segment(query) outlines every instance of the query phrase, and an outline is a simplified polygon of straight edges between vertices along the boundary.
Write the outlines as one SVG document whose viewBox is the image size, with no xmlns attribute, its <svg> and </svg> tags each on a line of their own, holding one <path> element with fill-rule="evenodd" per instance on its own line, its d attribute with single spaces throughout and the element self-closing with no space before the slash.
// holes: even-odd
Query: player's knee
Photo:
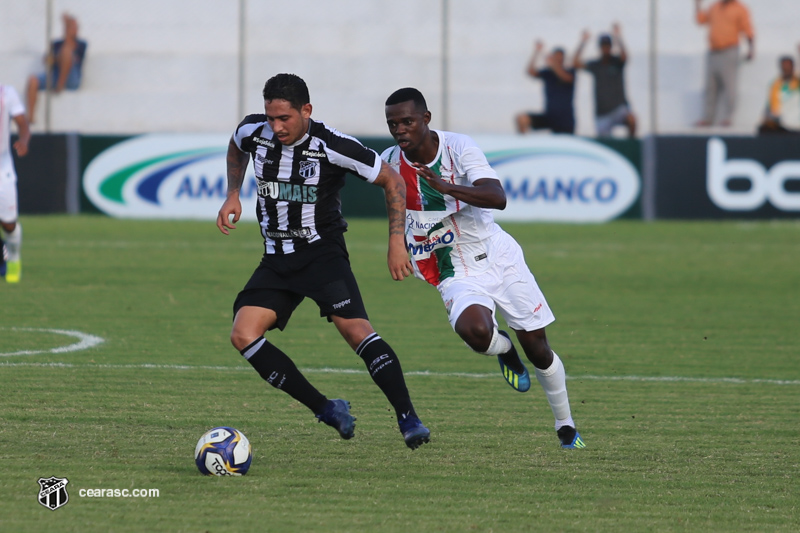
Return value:
<svg viewBox="0 0 800 533">
<path fill-rule="evenodd" d="M 232 344 L 237 350 L 241 351 L 252 343 L 258 336 L 250 332 L 248 332 L 234 326 L 231 331 L 230 340 Z"/>
<path fill-rule="evenodd" d="M 491 343 L 494 327 L 483 323 L 473 323 L 466 326 L 458 328 L 457 332 L 464 342 L 473 350 L 477 352 L 485 352 L 489 347 Z"/>
</svg>

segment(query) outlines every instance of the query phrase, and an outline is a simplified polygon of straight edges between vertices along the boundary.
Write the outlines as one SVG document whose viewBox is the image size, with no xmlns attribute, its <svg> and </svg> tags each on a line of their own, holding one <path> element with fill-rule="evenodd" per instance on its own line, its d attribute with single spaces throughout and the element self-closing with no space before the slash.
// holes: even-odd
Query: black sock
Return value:
<svg viewBox="0 0 800 533">
<path fill-rule="evenodd" d="M 356 353 L 363 359 L 372 378 L 385 395 L 395 410 L 398 420 L 408 416 L 416 416 L 405 382 L 399 360 L 392 349 L 377 333 L 373 333 L 363 340 L 356 349 Z"/>
<path fill-rule="evenodd" d="M 286 354 L 263 338 L 259 338 L 240 352 L 256 370 L 264 380 L 274 387 L 283 391 L 306 406 L 316 414 L 321 413 L 328 399 L 309 383 L 293 362 Z"/>
</svg>

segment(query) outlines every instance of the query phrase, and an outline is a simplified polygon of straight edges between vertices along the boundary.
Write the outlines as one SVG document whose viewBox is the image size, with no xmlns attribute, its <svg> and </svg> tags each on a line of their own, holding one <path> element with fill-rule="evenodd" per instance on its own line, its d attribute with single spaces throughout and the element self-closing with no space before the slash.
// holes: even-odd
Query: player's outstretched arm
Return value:
<svg viewBox="0 0 800 533">
<path fill-rule="evenodd" d="M 477 179 L 470 187 L 446 182 L 426 165 L 413 163 L 418 175 L 427 181 L 430 186 L 443 194 L 449 195 L 463 202 L 476 207 L 503 210 L 506 205 L 506 197 L 505 192 L 500 181 L 493 178 L 487 178 Z"/>
<path fill-rule="evenodd" d="M 577 47 L 573 61 L 573 68 L 577 69 L 584 68 L 585 64 L 582 59 L 582 55 L 584 48 L 586 44 L 589 40 L 591 36 L 590 32 L 588 30 L 584 30 L 581 35 L 581 38 L 578 47 Z"/>
<path fill-rule="evenodd" d="M 227 191 L 227 197 L 219 211 L 216 223 L 217 227 L 223 234 L 228 235 L 230 229 L 235 229 L 235 224 L 240 218 L 242 210 L 239 195 L 240 190 L 243 183 L 249 157 L 247 153 L 241 151 L 236 145 L 232 138 L 229 143 L 226 161 L 228 186 Z"/>
<path fill-rule="evenodd" d="M 397 281 L 401 281 L 413 272 L 405 243 L 405 223 L 406 189 L 404 179 L 386 163 L 382 162 L 381 170 L 374 183 L 384 189 L 389 225 L 388 267 L 393 279 Z"/>
<path fill-rule="evenodd" d="M 528 63 L 526 71 L 529 76 L 534 77 L 538 77 L 540 73 L 540 70 L 538 66 L 540 57 L 544 48 L 544 43 L 540 40 L 536 40 L 534 46 L 534 50 L 532 54 Z"/>
<path fill-rule="evenodd" d="M 618 22 L 612 25 L 612 34 L 619 50 L 619 57 L 624 64 L 627 60 L 627 51 L 622 39 L 621 28 Z"/>
</svg>

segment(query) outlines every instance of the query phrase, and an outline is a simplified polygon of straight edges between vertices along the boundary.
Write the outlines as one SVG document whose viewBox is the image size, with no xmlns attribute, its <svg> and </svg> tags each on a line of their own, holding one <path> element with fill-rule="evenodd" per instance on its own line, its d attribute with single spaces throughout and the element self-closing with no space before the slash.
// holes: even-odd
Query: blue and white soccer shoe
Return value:
<svg viewBox="0 0 800 533">
<path fill-rule="evenodd" d="M 563 426 L 556 431 L 561 444 L 561 447 L 565 449 L 582 449 L 587 447 L 582 440 L 580 435 L 574 427 L 570 426 Z"/>
<path fill-rule="evenodd" d="M 512 342 L 512 349 L 508 353 L 497 356 L 500 367 L 504 378 L 508 384 L 518 392 L 525 392 L 529 390 L 531 385 L 531 381 L 529 373 L 527 369 L 519 357 L 515 348 Z M 519 364 L 523 368 L 524 372 L 520 374 L 511 369 L 503 360 L 503 357 L 510 358 L 516 358 Z M 499 331 L 499 333 L 510 340 L 509 334 L 504 331 Z"/>
</svg>

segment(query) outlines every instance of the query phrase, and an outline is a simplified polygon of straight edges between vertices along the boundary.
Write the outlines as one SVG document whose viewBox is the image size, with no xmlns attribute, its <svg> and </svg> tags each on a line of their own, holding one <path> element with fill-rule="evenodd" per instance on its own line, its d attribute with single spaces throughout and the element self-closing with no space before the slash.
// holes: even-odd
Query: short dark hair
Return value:
<svg viewBox="0 0 800 533">
<path fill-rule="evenodd" d="M 310 99 L 308 89 L 304 80 L 295 74 L 282 73 L 274 76 L 266 82 L 262 92 L 265 101 L 279 99 L 283 99 L 289 102 L 293 108 L 300 110 L 303 105 L 310 103 Z"/>
<path fill-rule="evenodd" d="M 784 55 L 779 58 L 779 64 L 781 64 L 785 61 L 787 61 L 794 65 L 794 59 L 792 56 L 788 55 Z"/>
<path fill-rule="evenodd" d="M 408 87 L 397 90 L 388 97 L 385 103 L 386 106 L 388 106 L 410 101 L 414 103 L 416 110 L 422 113 L 428 111 L 427 105 L 424 97 L 420 91 L 415 88 Z"/>
</svg>

